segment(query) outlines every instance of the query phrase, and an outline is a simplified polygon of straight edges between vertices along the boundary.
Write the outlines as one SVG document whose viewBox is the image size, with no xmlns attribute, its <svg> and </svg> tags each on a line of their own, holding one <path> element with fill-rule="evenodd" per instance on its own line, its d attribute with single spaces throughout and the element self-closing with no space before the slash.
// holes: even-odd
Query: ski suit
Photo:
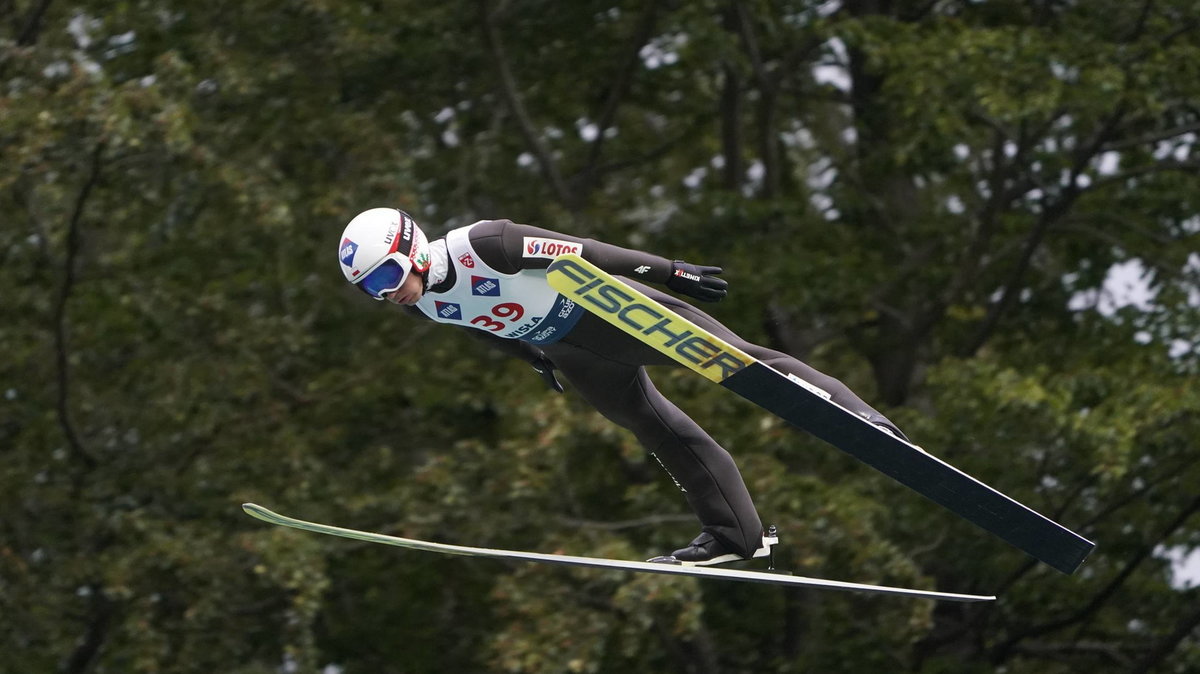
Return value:
<svg viewBox="0 0 1200 674">
<path fill-rule="evenodd" d="M 459 325 L 497 349 L 532 364 L 547 357 L 583 397 L 605 417 L 633 433 L 644 448 L 661 463 L 681 489 L 704 529 L 738 554 L 749 557 L 761 543 L 762 523 L 733 458 L 688 416 L 658 392 L 644 370 L 649 365 L 678 366 L 676 362 L 554 292 L 545 281 L 545 269 L 559 253 L 574 252 L 753 357 L 785 373 L 793 374 L 830 393 L 835 402 L 899 433 L 897 428 L 840 382 L 786 354 L 748 342 L 699 309 L 641 282 L 664 284 L 671 278 L 673 262 L 663 257 L 504 220 L 491 220 L 456 229 L 431 245 L 446 245 L 449 266 L 445 278 L 429 286 L 414 310 L 435 321 Z"/>
</svg>

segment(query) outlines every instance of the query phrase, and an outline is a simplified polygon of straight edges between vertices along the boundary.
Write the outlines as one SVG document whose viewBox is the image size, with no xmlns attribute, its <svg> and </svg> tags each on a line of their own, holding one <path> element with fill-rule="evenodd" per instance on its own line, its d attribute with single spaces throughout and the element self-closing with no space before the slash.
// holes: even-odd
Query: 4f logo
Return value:
<svg viewBox="0 0 1200 674">
<path fill-rule="evenodd" d="M 644 274 L 649 271 L 651 267 L 647 265 L 642 265 L 634 269 L 635 272 L 640 275 Z"/>
</svg>

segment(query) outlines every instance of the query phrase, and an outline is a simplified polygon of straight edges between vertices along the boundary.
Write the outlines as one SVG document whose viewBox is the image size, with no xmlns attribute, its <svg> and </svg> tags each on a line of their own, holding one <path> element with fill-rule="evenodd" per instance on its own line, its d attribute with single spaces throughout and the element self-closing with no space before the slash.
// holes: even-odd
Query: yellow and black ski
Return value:
<svg viewBox="0 0 1200 674">
<path fill-rule="evenodd" d="M 808 383 L 763 364 L 573 253 L 557 257 L 547 270 L 548 283 L 560 293 L 601 318 L 703 376 L 840 449 L 1063 573 L 1074 573 L 1094 547 L 1094 543 L 909 443 L 896 437 L 830 400 L 827 394 Z"/>
</svg>

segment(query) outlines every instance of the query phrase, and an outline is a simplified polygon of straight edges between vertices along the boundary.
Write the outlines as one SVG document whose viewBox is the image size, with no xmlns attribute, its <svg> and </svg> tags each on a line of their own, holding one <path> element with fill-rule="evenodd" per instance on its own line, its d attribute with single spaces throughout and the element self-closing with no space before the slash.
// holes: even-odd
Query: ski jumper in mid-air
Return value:
<svg viewBox="0 0 1200 674">
<path fill-rule="evenodd" d="M 645 365 L 679 366 L 676 362 L 597 317 L 555 291 L 546 281 L 546 268 L 558 255 L 574 252 L 739 349 L 783 373 L 795 375 L 831 394 L 833 401 L 903 439 L 899 429 L 840 382 L 785 354 L 748 342 L 694 306 L 642 283 L 662 284 L 672 291 L 703 301 L 718 301 L 726 296 L 726 282 L 716 277 L 721 268 L 697 265 L 504 220 L 488 220 L 452 230 L 444 237 L 430 242 L 409 214 L 393 208 L 374 208 L 357 215 L 344 230 L 339 247 L 339 260 L 346 279 L 375 299 L 404 305 L 437 322 L 459 326 L 504 352 L 531 364 L 553 390 L 563 391 L 553 372 L 557 368 L 583 397 L 605 417 L 630 431 L 678 484 L 703 527 L 700 535 L 685 547 L 649 561 L 705 565 L 768 555 L 770 542 L 734 459 L 687 415 L 658 392 L 647 375 Z"/>
</svg>

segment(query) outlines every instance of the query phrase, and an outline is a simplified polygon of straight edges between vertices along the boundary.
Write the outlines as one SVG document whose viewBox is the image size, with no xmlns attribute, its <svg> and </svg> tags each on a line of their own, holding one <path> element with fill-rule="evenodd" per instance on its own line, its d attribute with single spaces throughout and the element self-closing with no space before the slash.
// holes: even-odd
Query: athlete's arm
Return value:
<svg viewBox="0 0 1200 674">
<path fill-rule="evenodd" d="M 580 256 L 607 272 L 649 282 L 660 283 L 677 292 L 703 301 L 716 302 L 727 295 L 727 282 L 717 277 L 722 271 L 720 267 L 694 265 L 680 260 L 671 261 L 659 256 L 590 239 L 585 239 L 505 220 L 479 222 L 470 230 L 471 245 L 486 264 L 500 272 L 510 274 L 525 269 L 545 269 L 560 252 L 562 244 L 578 244 Z"/>
<path fill-rule="evenodd" d="M 484 262 L 498 271 L 511 274 L 524 269 L 545 269 L 554 260 L 556 241 L 581 245 L 580 256 L 607 272 L 649 282 L 664 284 L 672 277 L 673 262 L 662 257 L 590 239 L 586 239 L 506 220 L 495 220 L 478 223 L 471 231 L 471 243 Z"/>
<path fill-rule="evenodd" d="M 502 338 L 485 331 L 463 327 L 472 337 L 505 354 L 528 363 L 541 377 L 548 388 L 560 393 L 564 390 L 554 374 L 556 367 L 550 359 L 538 348 L 523 340 Z"/>
</svg>

